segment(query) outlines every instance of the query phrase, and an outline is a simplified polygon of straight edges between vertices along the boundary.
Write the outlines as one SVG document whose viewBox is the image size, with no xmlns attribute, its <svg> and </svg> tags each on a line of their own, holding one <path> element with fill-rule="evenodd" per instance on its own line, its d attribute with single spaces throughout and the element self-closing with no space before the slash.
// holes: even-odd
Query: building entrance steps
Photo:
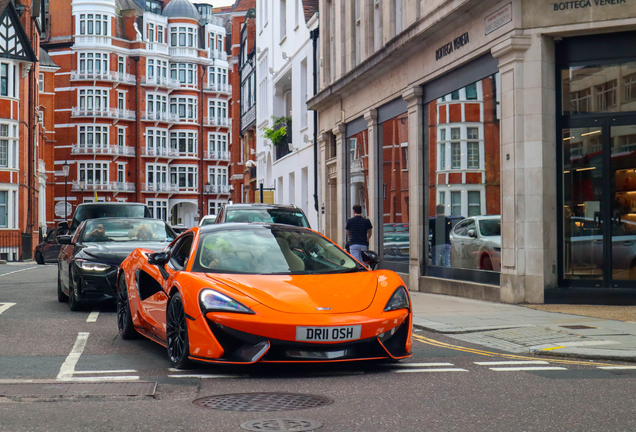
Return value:
<svg viewBox="0 0 636 432">
<path fill-rule="evenodd" d="M 514 353 L 532 353 L 540 355 L 593 359 L 614 360 L 636 362 L 636 322 L 599 318 L 584 315 L 600 315 L 594 312 L 595 308 L 604 308 L 605 313 L 611 307 L 581 305 L 577 308 L 567 305 L 550 305 L 550 311 L 539 310 L 524 306 L 504 304 L 428 293 L 410 292 L 414 316 L 414 327 L 440 333 L 466 342 Z M 632 316 L 636 311 L 636 306 L 616 306 L 617 317 Z M 630 308 L 634 309 L 632 314 L 624 312 Z M 559 309 L 578 314 L 558 312 Z"/>
</svg>

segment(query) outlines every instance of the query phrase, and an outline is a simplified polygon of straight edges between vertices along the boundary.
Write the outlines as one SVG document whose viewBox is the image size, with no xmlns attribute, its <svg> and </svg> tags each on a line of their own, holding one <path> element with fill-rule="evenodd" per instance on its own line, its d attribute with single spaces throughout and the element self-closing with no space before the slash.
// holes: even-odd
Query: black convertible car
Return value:
<svg viewBox="0 0 636 432">
<path fill-rule="evenodd" d="M 60 302 L 68 301 L 71 311 L 81 310 L 83 304 L 116 300 L 116 278 L 119 265 L 135 248 L 158 250 L 165 248 L 177 235 L 172 228 L 160 220 L 135 218 L 101 218 L 87 220 L 81 223 L 73 235 L 58 236 L 57 240 L 62 246 L 58 261 L 58 282 L 57 295 Z"/>
</svg>

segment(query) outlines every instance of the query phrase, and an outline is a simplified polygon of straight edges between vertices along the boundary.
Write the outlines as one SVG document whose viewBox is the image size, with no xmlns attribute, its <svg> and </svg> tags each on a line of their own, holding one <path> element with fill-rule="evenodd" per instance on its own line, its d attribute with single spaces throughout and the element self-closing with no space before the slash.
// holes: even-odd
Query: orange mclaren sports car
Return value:
<svg viewBox="0 0 636 432">
<path fill-rule="evenodd" d="M 157 252 L 141 249 L 134 250 L 119 268 L 117 292 L 117 318 L 120 335 L 124 339 L 134 338 L 139 333 L 166 347 L 171 364 L 177 368 L 186 368 L 191 361 L 215 363 L 246 364 L 273 362 L 331 362 L 379 359 L 397 360 L 411 356 L 412 317 L 409 293 L 400 277 L 390 270 L 370 270 L 325 237 L 310 229 L 280 224 L 230 223 L 192 228 L 173 241 L 165 250 Z"/>
</svg>

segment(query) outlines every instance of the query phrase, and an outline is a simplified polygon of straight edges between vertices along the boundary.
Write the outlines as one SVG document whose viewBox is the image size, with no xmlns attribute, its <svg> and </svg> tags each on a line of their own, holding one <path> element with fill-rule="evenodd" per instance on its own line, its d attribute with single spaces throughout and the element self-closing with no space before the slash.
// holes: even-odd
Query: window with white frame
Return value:
<svg viewBox="0 0 636 432">
<path fill-rule="evenodd" d="M 170 181 L 172 185 L 176 185 L 180 190 L 185 191 L 196 191 L 198 183 L 198 166 L 170 166 Z"/>
<path fill-rule="evenodd" d="M 126 143 L 125 134 L 125 128 L 121 127 L 116 128 L 118 132 L 117 139 L 117 143 L 119 148 L 122 149 L 124 148 Z"/>
<path fill-rule="evenodd" d="M 157 25 L 157 42 L 161 43 L 165 43 L 164 38 L 164 29 L 162 25 Z"/>
<path fill-rule="evenodd" d="M 149 208 L 152 218 L 159 219 L 167 221 L 168 215 L 168 200 L 147 200 L 147 207 Z"/>
<path fill-rule="evenodd" d="M 171 132 L 170 135 L 171 145 L 171 149 L 179 152 L 179 156 L 188 157 L 196 157 L 198 153 L 197 136 L 199 135 L 195 132 Z"/>
<path fill-rule="evenodd" d="M 219 51 L 223 51 L 224 37 L 222 34 L 217 34 L 216 41 L 216 49 Z"/>
<path fill-rule="evenodd" d="M 108 16 L 104 14 L 80 14 L 79 19 L 79 25 L 80 35 L 99 35 L 108 36 Z"/>
<path fill-rule="evenodd" d="M 0 62 L 0 96 L 17 97 L 17 83 L 19 78 L 17 75 L 17 68 L 15 64 L 7 62 Z"/>
<path fill-rule="evenodd" d="M 280 41 L 282 41 L 286 36 L 287 19 L 286 8 L 286 0 L 280 0 L 279 6 L 280 8 L 279 12 L 280 14 L 279 24 L 280 30 Z"/>
<path fill-rule="evenodd" d="M 223 204 L 223 201 L 209 200 L 208 203 L 208 215 L 217 215 L 220 211 Z"/>
<path fill-rule="evenodd" d="M 167 129 L 151 128 L 146 128 L 146 135 L 147 155 L 167 155 Z"/>
<path fill-rule="evenodd" d="M 258 109 L 257 107 L 259 113 L 262 113 L 263 118 L 269 118 L 269 107 L 267 102 L 268 100 L 268 63 L 267 65 L 268 58 L 267 54 L 264 54 L 262 59 L 259 61 L 258 72 L 258 77 L 260 77 L 259 88 L 259 98 L 257 99 Z"/>
<path fill-rule="evenodd" d="M 150 191 L 156 191 L 161 190 L 164 185 L 167 185 L 168 165 L 166 164 L 146 164 L 146 177 L 147 189 Z"/>
<path fill-rule="evenodd" d="M 150 42 L 154 42 L 155 40 L 155 26 L 153 23 L 149 23 L 148 25 L 148 29 L 147 40 Z"/>
<path fill-rule="evenodd" d="M 120 110 L 124 110 L 126 109 L 125 98 L 125 92 L 119 91 L 118 92 L 118 109 Z"/>
<path fill-rule="evenodd" d="M 170 75 L 173 80 L 177 80 L 182 86 L 197 87 L 197 76 L 196 72 L 197 68 L 195 64 L 189 63 L 170 63 Z"/>
<path fill-rule="evenodd" d="M 108 183 L 109 175 L 108 176 L 109 164 L 105 162 L 78 162 L 78 177 L 80 181 L 86 182 L 86 185 L 104 185 Z"/>
<path fill-rule="evenodd" d="M 447 167 L 447 151 L 450 151 L 450 169 L 467 169 L 472 170 L 481 169 L 483 154 L 483 139 L 481 136 L 481 128 L 478 126 L 470 126 L 462 125 L 458 127 L 448 128 L 443 126 L 438 127 L 439 133 L 438 147 L 439 155 L 439 160 L 438 170 L 445 170 Z M 446 140 L 448 132 L 450 135 L 450 140 Z M 462 155 L 466 155 L 465 159 Z"/>
<path fill-rule="evenodd" d="M 163 60 L 149 58 L 151 59 L 147 59 L 147 77 L 150 78 L 157 79 L 161 78 L 166 79 L 168 71 L 168 62 Z"/>
<path fill-rule="evenodd" d="M 125 57 L 121 56 L 119 56 L 118 59 L 118 70 L 119 74 L 124 74 L 125 72 Z"/>
<path fill-rule="evenodd" d="M 461 216 L 461 191 L 452 191 L 450 192 L 451 196 L 451 215 L 454 216 Z"/>
<path fill-rule="evenodd" d="M 167 95 L 156 93 L 147 93 L 146 98 L 147 107 L 146 108 L 148 113 L 167 113 Z"/>
<path fill-rule="evenodd" d="M 108 89 L 79 89 L 79 104 L 80 110 L 106 110 L 109 108 L 108 97 Z"/>
<path fill-rule="evenodd" d="M 170 46 L 175 47 L 197 47 L 198 35 L 198 30 L 192 27 L 172 27 L 170 30 Z"/>
<path fill-rule="evenodd" d="M 468 216 L 477 216 L 481 215 L 481 191 L 468 191 L 467 194 L 468 202 L 467 200 L 468 206 Z"/>
<path fill-rule="evenodd" d="M 17 162 L 18 158 L 18 133 L 16 125 L 6 124 L 0 124 L 0 168 L 18 168 Z"/>
<path fill-rule="evenodd" d="M 210 157 L 218 159 L 224 159 L 227 152 L 228 135 L 224 133 L 219 133 L 209 132 L 208 135 L 208 149 Z"/>
<path fill-rule="evenodd" d="M 461 169 L 461 151 L 460 132 L 460 128 L 451 128 L 451 169 Z"/>
<path fill-rule="evenodd" d="M 210 185 L 221 186 L 227 186 L 228 184 L 227 167 L 208 167 L 208 182 Z"/>
<path fill-rule="evenodd" d="M 197 119 L 198 115 L 197 104 L 197 97 L 170 97 L 170 112 L 174 115 L 178 116 L 181 120 L 189 120 L 193 121 Z"/>
<path fill-rule="evenodd" d="M 44 92 L 45 89 L 44 84 L 44 73 L 39 73 L 38 84 L 38 88 L 39 92 Z"/>
<path fill-rule="evenodd" d="M 228 71 L 227 68 L 220 67 L 216 67 L 212 66 L 213 67 L 209 67 L 208 74 L 208 84 L 211 86 L 217 85 L 221 87 L 227 84 L 227 75 Z"/>
<path fill-rule="evenodd" d="M 117 182 L 121 183 L 125 183 L 126 179 L 125 164 L 121 163 L 117 163 Z"/>
<path fill-rule="evenodd" d="M 108 126 L 88 125 L 90 126 L 78 126 L 79 141 L 79 148 L 104 148 L 108 147 L 109 140 L 108 137 Z"/>
<path fill-rule="evenodd" d="M 108 54 L 104 53 L 92 52 L 82 52 L 78 54 L 79 70 L 80 73 L 93 73 L 104 74 L 109 71 L 108 60 Z"/>
<path fill-rule="evenodd" d="M 8 192 L 6 191 L 0 191 L 0 228 L 8 228 L 9 226 L 8 220 L 9 218 Z"/>
</svg>

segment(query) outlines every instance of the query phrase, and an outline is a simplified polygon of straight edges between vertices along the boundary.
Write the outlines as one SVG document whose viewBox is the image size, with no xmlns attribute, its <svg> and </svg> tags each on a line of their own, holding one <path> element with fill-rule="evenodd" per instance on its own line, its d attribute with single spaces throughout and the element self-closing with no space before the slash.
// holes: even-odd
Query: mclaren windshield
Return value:
<svg viewBox="0 0 636 432">
<path fill-rule="evenodd" d="M 202 233 L 199 242 L 196 260 L 191 270 L 195 272 L 279 275 L 290 274 L 322 274 L 367 271 L 364 267 L 357 263 L 347 254 L 330 241 L 311 230 L 281 225 L 241 225 L 225 229 L 218 229 L 208 233 Z"/>
</svg>

